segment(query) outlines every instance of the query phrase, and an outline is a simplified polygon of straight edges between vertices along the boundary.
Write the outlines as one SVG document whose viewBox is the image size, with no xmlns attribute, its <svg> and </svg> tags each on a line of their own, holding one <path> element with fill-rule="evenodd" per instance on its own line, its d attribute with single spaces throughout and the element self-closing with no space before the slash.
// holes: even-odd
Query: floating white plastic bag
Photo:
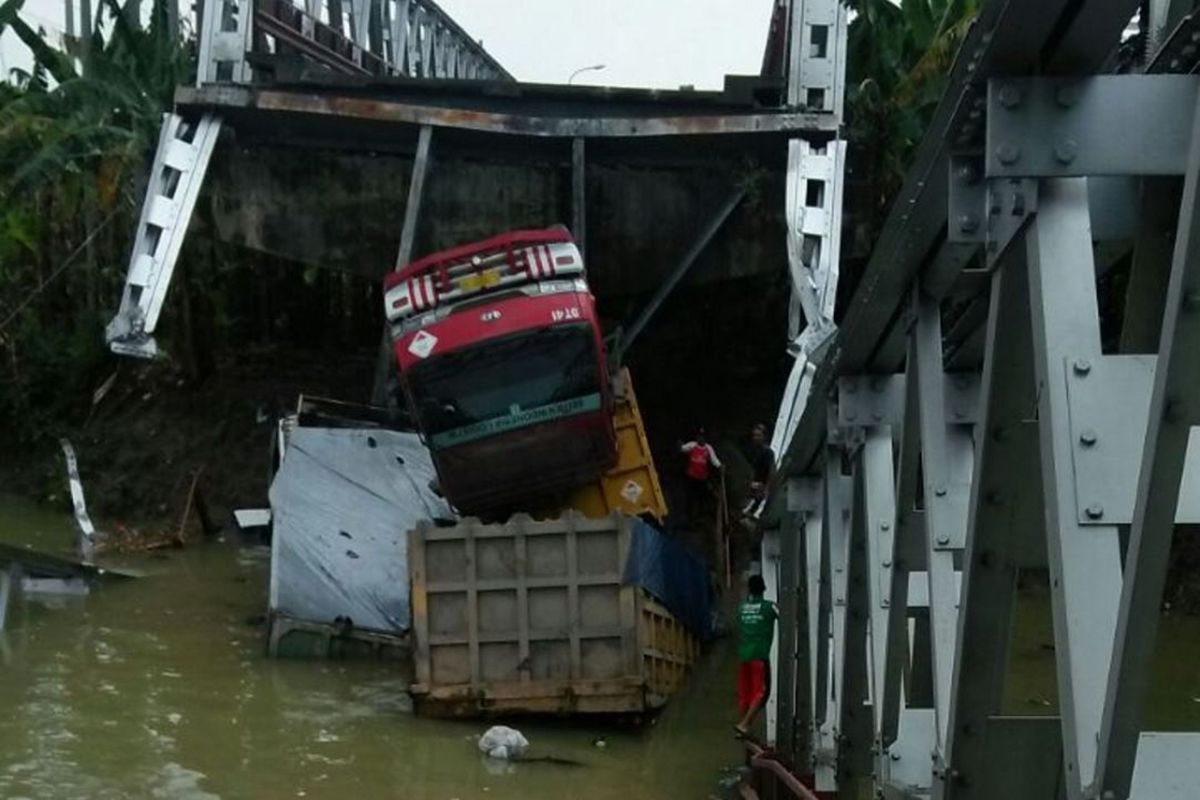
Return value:
<svg viewBox="0 0 1200 800">
<path fill-rule="evenodd" d="M 529 746 L 528 740 L 517 730 L 504 726 L 492 726 L 478 739 L 478 746 L 480 751 L 491 758 L 509 760 L 519 759 L 527 750 Z"/>
</svg>

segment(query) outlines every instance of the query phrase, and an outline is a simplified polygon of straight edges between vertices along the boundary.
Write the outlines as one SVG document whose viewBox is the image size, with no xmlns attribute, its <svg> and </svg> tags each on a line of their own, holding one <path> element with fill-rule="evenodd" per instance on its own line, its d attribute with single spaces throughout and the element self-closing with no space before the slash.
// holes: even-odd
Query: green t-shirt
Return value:
<svg viewBox="0 0 1200 800">
<path fill-rule="evenodd" d="M 739 661 L 769 660 L 777 614 L 773 603 L 761 598 L 751 598 L 739 605 L 738 612 L 739 646 Z"/>
</svg>

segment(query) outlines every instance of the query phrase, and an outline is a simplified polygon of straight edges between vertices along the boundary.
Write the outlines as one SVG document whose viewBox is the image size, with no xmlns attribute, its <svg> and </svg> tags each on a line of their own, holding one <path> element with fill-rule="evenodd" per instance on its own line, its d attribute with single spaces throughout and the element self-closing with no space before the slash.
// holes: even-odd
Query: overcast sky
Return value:
<svg viewBox="0 0 1200 800">
<path fill-rule="evenodd" d="M 700 88 L 720 88 L 724 74 L 758 74 L 773 0 L 438 0 L 441 6 L 519 80 L 564 83 L 576 68 L 604 63 L 604 71 L 582 73 L 575 82 L 607 85 L 673 88 L 688 84 Z M 27 21 L 57 34 L 64 29 L 64 0 L 26 0 L 24 15 Z M 0 40 L 0 57 L 6 78 L 11 67 L 29 67 L 28 55 L 12 33 L 7 31 Z M 191 7 L 191 0 L 183 0 L 182 5 Z"/>
</svg>

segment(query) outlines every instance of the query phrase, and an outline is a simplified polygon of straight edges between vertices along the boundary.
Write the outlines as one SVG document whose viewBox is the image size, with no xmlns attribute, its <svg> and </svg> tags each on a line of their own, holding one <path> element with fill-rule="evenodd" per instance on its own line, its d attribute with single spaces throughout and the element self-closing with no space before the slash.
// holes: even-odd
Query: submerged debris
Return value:
<svg viewBox="0 0 1200 800">
<path fill-rule="evenodd" d="M 517 730 L 504 726 L 492 726 L 478 739 L 478 746 L 481 752 L 491 758 L 506 760 L 516 760 L 525 754 L 529 746 L 528 740 Z"/>
</svg>

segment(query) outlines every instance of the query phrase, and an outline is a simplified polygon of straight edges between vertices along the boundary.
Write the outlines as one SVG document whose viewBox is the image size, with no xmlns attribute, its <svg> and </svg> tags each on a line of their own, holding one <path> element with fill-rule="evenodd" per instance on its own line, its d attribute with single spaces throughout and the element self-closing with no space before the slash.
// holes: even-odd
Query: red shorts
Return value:
<svg viewBox="0 0 1200 800">
<path fill-rule="evenodd" d="M 739 711 L 744 714 L 752 707 L 764 702 L 769 697 L 771 679 L 769 662 L 764 660 L 754 660 L 739 663 L 737 690 Z"/>
</svg>

